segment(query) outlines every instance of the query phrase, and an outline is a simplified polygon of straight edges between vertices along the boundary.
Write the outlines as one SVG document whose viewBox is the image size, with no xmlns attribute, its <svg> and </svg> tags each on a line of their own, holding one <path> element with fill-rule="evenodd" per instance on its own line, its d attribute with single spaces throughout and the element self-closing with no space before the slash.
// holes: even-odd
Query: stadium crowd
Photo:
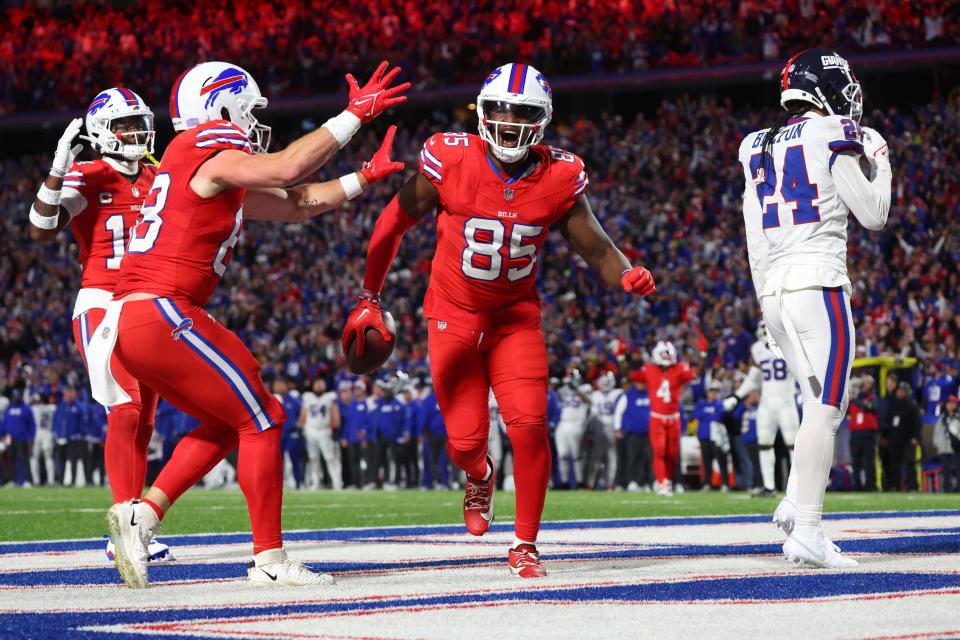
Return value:
<svg viewBox="0 0 960 640">
<path fill-rule="evenodd" d="M 684 357 L 706 347 L 705 369 L 727 395 L 747 368 L 758 310 L 746 258 L 740 211 L 743 177 L 735 159 L 740 137 L 773 121 L 774 111 L 740 110 L 717 98 L 684 96 L 662 102 L 652 116 L 557 119 L 549 127 L 548 142 L 583 155 L 591 178 L 588 194 L 597 215 L 631 260 L 648 266 L 657 278 L 657 294 L 644 300 L 610 289 L 554 234 L 545 248 L 538 277 L 553 385 L 558 392 L 576 368 L 588 385 L 610 370 L 626 382 L 657 340 L 671 339 Z M 344 482 L 358 486 L 448 484 L 457 481 L 446 469 L 442 428 L 429 388 L 425 331 L 419 314 L 434 246 L 433 222 L 425 221 L 407 234 L 385 290 L 385 305 L 398 320 L 399 344 L 380 384 L 347 376 L 337 338 L 361 283 L 366 241 L 378 214 L 402 181 L 397 177 L 321 219 L 287 226 L 247 224 L 224 280 L 207 309 L 238 333 L 263 365 L 263 375 L 289 406 L 285 430 L 293 482 L 304 484 L 305 445 L 298 430 L 298 396 L 318 379 L 341 395 Z M 920 421 L 933 424 L 952 411 L 939 411 L 957 391 L 960 326 L 960 95 L 937 96 L 927 105 L 865 114 L 864 120 L 887 137 L 895 170 L 890 221 L 883 233 L 870 233 L 851 222 L 849 256 L 859 355 L 915 356 L 925 364 L 902 383 L 904 393 L 870 401 L 870 383 L 861 382 L 851 415 L 851 433 L 867 424 L 900 454 L 883 476 L 887 488 L 916 487 L 909 474 L 895 482 L 898 461 L 907 461 L 909 445 L 920 438 Z M 27 210 L 51 159 L 38 155 L 4 159 L 0 169 L 0 279 L 3 298 L 0 310 L 0 431 L 7 477 L 24 481 L 102 482 L 103 411 L 87 400 L 87 378 L 71 337 L 72 297 L 80 286 L 76 250 L 68 240 L 38 247 L 29 240 Z M 474 131 L 472 114 L 464 122 L 426 122 L 398 133 L 394 149 L 412 175 L 421 143 L 436 129 Z M 154 460 L 159 461 L 195 423 L 163 402 L 158 412 Z M 331 178 L 355 169 L 378 143 L 377 132 L 364 131 L 323 170 Z M 400 397 L 410 410 L 383 430 L 357 416 L 357 401 L 374 408 L 387 395 Z M 645 485 L 643 447 L 633 447 L 637 462 L 628 462 L 629 432 L 624 428 L 623 465 L 614 482 L 636 488 Z M 960 444 L 948 431 L 925 456 L 953 464 Z M 755 486 L 745 461 L 751 442 L 729 442 L 743 486 Z M 744 403 L 735 419 L 749 427 L 753 399 Z M 917 429 L 893 434 L 893 412 Z M 703 381 L 693 386 L 689 406 L 707 396 Z M 30 449 L 47 457 L 29 470 Z M 75 469 L 84 460 L 82 479 Z"/>
<path fill-rule="evenodd" d="M 0 112 L 70 109 L 87 99 L 90 86 L 115 86 L 125 79 L 137 79 L 137 88 L 150 104 L 163 104 L 180 68 L 206 59 L 231 59 L 258 77 L 267 96 L 301 96 L 342 90 L 342 68 L 372 67 L 383 57 L 401 65 L 417 88 L 476 81 L 500 60 L 523 58 L 548 75 L 629 71 L 642 69 L 781 59 L 786 52 L 811 46 L 810 33 L 848 52 L 956 44 L 960 35 L 960 5 L 929 0 L 790 0 L 775 3 L 740 0 L 677 2 L 657 0 L 610 2 L 579 0 L 413 2 L 398 0 L 350 4 L 321 0 L 279 2 L 200 0 L 185 4 L 136 0 L 124 2 L 7 2 L 0 18 Z"/>
</svg>

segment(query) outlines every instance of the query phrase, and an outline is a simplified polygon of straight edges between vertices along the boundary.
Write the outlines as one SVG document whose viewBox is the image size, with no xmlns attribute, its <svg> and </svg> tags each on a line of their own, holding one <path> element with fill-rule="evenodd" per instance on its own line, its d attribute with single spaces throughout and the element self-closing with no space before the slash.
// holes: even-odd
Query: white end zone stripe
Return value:
<svg viewBox="0 0 960 640">
<path fill-rule="evenodd" d="M 429 161 L 436 165 L 437 167 L 442 169 L 442 163 L 425 147 L 423 147 L 422 152 L 426 157 Z"/>
<path fill-rule="evenodd" d="M 203 354 L 205 358 L 217 368 L 224 377 L 230 380 L 248 409 L 255 418 L 261 430 L 269 429 L 272 425 L 264 407 L 260 404 L 256 395 L 249 386 L 244 378 L 231 363 L 223 358 L 192 330 L 181 332 L 180 337 Z M 167 317 L 175 326 L 179 326 L 184 320 L 166 298 L 158 298 L 157 302 Z"/>
</svg>

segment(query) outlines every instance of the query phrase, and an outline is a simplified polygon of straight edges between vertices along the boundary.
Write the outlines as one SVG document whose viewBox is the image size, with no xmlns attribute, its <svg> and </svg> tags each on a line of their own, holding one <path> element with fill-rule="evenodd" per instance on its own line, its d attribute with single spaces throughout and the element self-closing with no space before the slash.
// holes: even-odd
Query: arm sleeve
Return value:
<svg viewBox="0 0 960 640">
<path fill-rule="evenodd" d="M 761 384 L 762 374 L 760 369 L 756 366 L 752 366 L 744 380 L 735 392 L 736 396 L 741 399 L 745 398 L 750 392 L 761 389 Z"/>
<path fill-rule="evenodd" d="M 840 152 L 832 161 L 832 172 L 839 196 L 847 207 L 864 227 L 870 230 L 881 230 L 887 221 L 891 200 L 891 189 L 892 175 L 888 165 L 878 162 L 877 174 L 872 182 L 868 181 L 861 170 L 858 157 Z"/>
<path fill-rule="evenodd" d="M 768 265 L 768 242 L 763 231 L 762 210 L 756 192 L 748 175 L 743 197 L 743 215 L 746 235 L 748 259 L 755 289 L 758 299 L 763 288 Z"/>
<path fill-rule="evenodd" d="M 398 251 L 401 240 L 406 231 L 416 224 L 416 220 L 410 216 L 402 209 L 396 195 L 381 214 L 377 221 L 368 246 L 364 283 L 364 289 L 375 292 L 381 291 L 389 269 Z"/>
<path fill-rule="evenodd" d="M 619 398 L 615 406 L 614 417 L 614 427 L 616 431 L 622 431 L 622 422 L 627 406 L 627 399 L 626 394 L 622 394 Z"/>
</svg>

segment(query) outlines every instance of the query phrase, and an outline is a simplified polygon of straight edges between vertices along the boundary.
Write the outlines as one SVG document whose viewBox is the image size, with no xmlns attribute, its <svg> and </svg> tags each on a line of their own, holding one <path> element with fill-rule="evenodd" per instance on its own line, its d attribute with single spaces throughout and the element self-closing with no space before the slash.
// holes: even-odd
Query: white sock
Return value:
<svg viewBox="0 0 960 640">
<path fill-rule="evenodd" d="M 775 460 L 775 452 L 773 447 L 759 449 L 759 455 L 760 467 L 764 488 L 768 490 L 775 490 L 774 474 Z"/>
<path fill-rule="evenodd" d="M 512 549 L 517 549 L 521 545 L 530 545 L 535 547 L 535 542 L 525 541 L 518 538 L 515 538 L 513 541 Z"/>
<path fill-rule="evenodd" d="M 796 505 L 797 503 L 797 482 L 796 469 L 795 465 L 791 465 L 786 488 L 786 497 Z"/>
<path fill-rule="evenodd" d="M 807 515 L 804 522 L 818 525 L 831 465 L 833 460 L 835 432 L 840 420 L 839 411 L 834 407 L 816 402 L 805 402 L 802 421 L 795 445 L 795 460 L 794 469 L 796 473 L 798 514 L 796 522 L 801 523 L 800 514 L 802 508 Z"/>
</svg>

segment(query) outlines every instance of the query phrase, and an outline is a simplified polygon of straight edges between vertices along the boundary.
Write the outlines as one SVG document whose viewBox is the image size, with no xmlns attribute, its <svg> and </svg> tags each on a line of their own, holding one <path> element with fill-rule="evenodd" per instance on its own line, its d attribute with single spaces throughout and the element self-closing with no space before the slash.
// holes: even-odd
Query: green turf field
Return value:
<svg viewBox="0 0 960 640">
<path fill-rule="evenodd" d="M 414 524 L 451 524 L 461 522 L 462 491 L 350 492 L 288 492 L 284 496 L 284 528 L 288 530 Z M 98 537 L 106 532 L 104 513 L 110 504 L 109 491 L 102 489 L 24 489 L 0 488 L 0 541 L 43 540 Z M 637 493 L 552 492 L 548 494 L 544 520 L 632 517 L 772 513 L 777 502 L 773 499 L 752 499 L 744 494 L 729 494 L 689 492 L 669 498 Z M 187 493 L 170 512 L 164 522 L 164 534 L 229 532 L 250 530 L 245 505 L 240 491 L 196 490 Z M 825 509 L 829 511 L 960 509 L 960 498 L 941 494 L 838 494 L 828 494 Z M 497 521 L 510 522 L 514 516 L 513 494 L 500 491 L 496 499 Z"/>
</svg>

